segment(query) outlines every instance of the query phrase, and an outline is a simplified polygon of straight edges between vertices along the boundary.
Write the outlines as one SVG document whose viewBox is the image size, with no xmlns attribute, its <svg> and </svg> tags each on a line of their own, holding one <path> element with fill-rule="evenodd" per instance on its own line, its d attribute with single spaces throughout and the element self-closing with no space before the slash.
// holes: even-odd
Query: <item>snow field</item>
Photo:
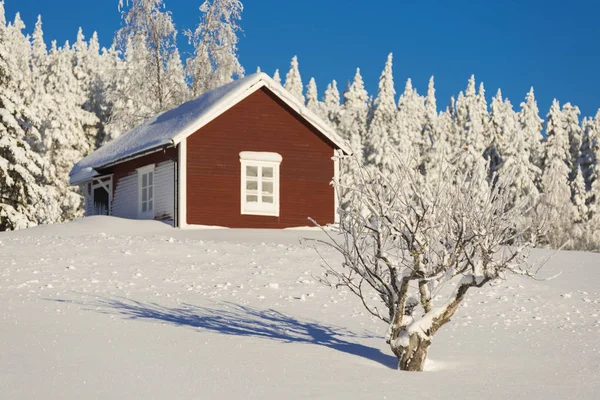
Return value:
<svg viewBox="0 0 600 400">
<path fill-rule="evenodd" d="M 395 362 L 383 339 L 386 326 L 370 317 L 349 291 L 331 289 L 317 283 L 321 260 L 313 248 L 298 243 L 299 237 L 320 235 L 313 231 L 214 230 L 179 231 L 160 223 L 96 217 L 65 224 L 0 234 L 0 397 L 9 399 L 48 398 L 253 398 L 259 399 L 302 398 L 396 398 L 400 393 L 415 398 L 504 398 L 595 399 L 600 385 L 600 256 L 592 253 L 560 252 L 542 269 L 542 277 L 564 272 L 557 279 L 543 282 L 514 277 L 488 288 L 472 290 L 454 319 L 435 336 L 426 373 L 401 373 L 393 369 Z M 339 259 L 330 249 L 319 249 L 330 263 Z M 536 251 L 534 257 L 548 255 L 543 251 Z"/>
</svg>

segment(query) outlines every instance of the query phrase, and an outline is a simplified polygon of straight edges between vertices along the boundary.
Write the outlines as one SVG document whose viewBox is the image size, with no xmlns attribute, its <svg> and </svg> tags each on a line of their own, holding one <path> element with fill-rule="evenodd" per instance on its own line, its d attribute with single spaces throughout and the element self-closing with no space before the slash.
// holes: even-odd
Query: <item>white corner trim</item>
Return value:
<svg viewBox="0 0 600 400">
<path fill-rule="evenodd" d="M 183 140 L 179 143 L 178 152 L 178 218 L 178 223 L 180 229 L 188 229 L 187 218 L 187 139 L 183 137 Z"/>
<path fill-rule="evenodd" d="M 339 192 L 340 174 L 340 162 L 339 157 L 340 155 L 338 150 L 334 150 L 334 155 L 333 159 L 334 163 L 334 217 L 334 223 L 339 224 L 340 220 L 339 209 L 339 197 L 340 193 Z"/>
<path fill-rule="evenodd" d="M 259 152 L 243 151 L 239 153 L 240 160 L 258 161 L 278 163 L 281 163 L 283 157 L 279 153 L 271 152 Z"/>
</svg>

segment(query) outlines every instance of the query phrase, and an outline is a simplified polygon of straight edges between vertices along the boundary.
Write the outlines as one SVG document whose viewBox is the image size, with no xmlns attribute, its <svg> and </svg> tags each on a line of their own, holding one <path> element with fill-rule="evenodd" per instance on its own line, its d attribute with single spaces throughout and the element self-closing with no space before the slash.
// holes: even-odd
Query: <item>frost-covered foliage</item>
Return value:
<svg viewBox="0 0 600 400">
<path fill-rule="evenodd" d="M 343 101 L 339 105 L 337 90 L 330 84 L 322 100 L 317 97 L 316 82 L 310 81 L 306 93 L 308 107 L 321 112 L 322 119 L 330 123 L 349 144 L 353 151 L 353 160 L 391 177 L 396 167 L 393 159 L 399 155 L 414 169 L 419 171 L 419 180 L 435 182 L 440 172 L 449 165 L 454 165 L 465 174 L 476 169 L 486 172 L 487 180 L 480 190 L 493 189 L 499 179 L 507 180 L 505 189 L 511 206 L 518 203 L 528 204 L 525 210 L 518 218 L 517 226 L 524 234 L 539 235 L 531 227 L 535 221 L 548 221 L 538 245 L 545 246 L 600 251 L 600 186 L 598 160 L 598 138 L 600 134 L 600 113 L 594 118 L 579 119 L 579 108 L 568 103 L 562 109 L 557 103 L 552 107 L 545 123 L 540 117 L 533 87 L 526 95 L 518 110 L 498 91 L 488 107 L 483 83 L 477 83 L 473 75 L 469 79 L 465 91 L 452 98 L 446 110 L 440 112 L 435 94 L 434 78 L 430 79 L 425 96 L 420 96 L 409 78 L 397 102 L 392 71 L 392 58 L 390 54 L 381 75 L 375 100 L 366 91 L 359 72 L 343 95 Z M 341 159 L 340 187 L 351 187 L 357 180 L 356 171 L 347 159 Z M 297 60 L 293 60 L 286 84 L 301 97 L 300 86 L 293 84 L 300 76 Z M 348 193 L 342 190 L 341 207 L 346 210 L 349 205 Z"/>
<path fill-rule="evenodd" d="M 48 44 L 44 36 L 42 18 L 38 18 L 29 35 L 19 13 L 8 23 L 5 16 L 4 3 L 0 1 L 0 28 L 2 36 L 4 79 L 13 91 L 3 90 L 3 105 L 12 117 L 5 113 L 3 121 L 14 142 L 6 160 L 17 155 L 25 162 L 32 161 L 21 173 L 29 172 L 21 182 L 32 182 L 37 184 L 21 190 L 15 180 L 17 160 L 8 164 L 11 169 L 4 169 L 0 185 L 13 187 L 12 201 L 21 203 L 11 206 L 11 224 L 3 222 L 2 229 L 14 229 L 38 223 L 63 222 L 82 215 L 82 198 L 77 189 L 69 185 L 68 173 L 77 161 L 111 139 L 117 137 L 146 119 L 175 106 L 192 96 L 242 76 L 244 71 L 237 58 L 237 35 L 240 31 L 239 23 L 243 6 L 239 0 L 225 0 L 205 1 L 201 8 L 201 23 L 190 37 L 197 51 L 184 63 L 176 46 L 177 33 L 171 13 L 167 11 L 163 0 L 130 0 L 118 2 L 123 18 L 123 27 L 116 33 L 114 43 L 109 49 L 101 48 L 97 34 L 93 33 L 87 40 L 81 28 L 72 42 Z M 25 207 L 37 192 L 39 186 L 45 200 L 32 209 Z M 198 67 L 197 56 L 206 52 L 210 65 L 204 69 Z M 9 215 L 8 206 L 4 206 L 3 216 Z M 9 136 L 2 134 L 6 147 Z M 8 189 L 1 194 L 9 197 Z"/>
<path fill-rule="evenodd" d="M 311 78 L 306 88 L 306 107 L 318 115 L 322 114 L 322 109 L 323 105 L 321 103 L 318 99 L 318 91 L 315 79 Z"/>
<path fill-rule="evenodd" d="M 324 94 L 323 116 L 325 120 L 329 122 L 334 127 L 339 125 L 341 108 L 340 105 L 340 94 L 337 87 L 337 83 L 334 79 L 328 86 Z"/>
<path fill-rule="evenodd" d="M 568 228 L 574 219 L 574 209 L 571 199 L 571 190 L 569 184 L 569 177 L 572 167 L 570 161 L 568 134 L 565 120 L 557 100 L 554 101 L 547 117 L 547 124 L 543 172 L 541 183 L 543 198 L 540 212 L 548 216 L 549 224 L 548 238 L 551 246 L 560 247 L 569 241 L 569 232 Z"/>
<path fill-rule="evenodd" d="M 299 70 L 298 58 L 295 56 L 291 59 L 290 68 L 286 75 L 286 79 L 284 84 L 284 88 L 289 91 L 292 95 L 302 103 L 305 103 L 305 99 L 303 93 L 303 86 L 301 76 Z"/>
<path fill-rule="evenodd" d="M 537 243 L 531 231 L 523 234 L 518 225 L 519 218 L 530 206 L 519 201 L 515 202 L 508 187 L 509 181 L 499 178 L 491 188 L 487 184 L 487 170 L 475 166 L 467 173 L 449 165 L 439 171 L 434 180 L 423 181 L 419 177 L 420 173 L 402 159 L 396 158 L 392 175 L 355 164 L 359 180 L 352 190 L 351 204 L 347 211 L 340 210 L 340 224 L 329 236 L 329 241 L 323 242 L 337 250 L 343 258 L 341 265 L 327 262 L 322 282 L 333 287 L 345 287 L 358 296 L 369 313 L 388 324 L 386 340 L 398 360 L 398 368 L 403 370 L 422 371 L 434 335 L 444 325 L 450 321 L 470 288 L 483 288 L 487 283 L 502 279 L 509 273 L 532 275 L 524 264 L 527 257 L 527 250 Z"/>
<path fill-rule="evenodd" d="M 34 126 L 36 121 L 27 108 L 15 76 L 20 75 L 13 70 L 17 64 L 14 53 L 10 51 L 8 36 L 10 32 L 4 25 L 0 25 L 0 231 L 24 228 L 37 224 L 44 215 L 40 215 L 40 204 L 44 198 L 44 191 L 42 173 L 45 165 L 41 157 L 31 148 L 30 143 L 35 143 L 40 140 L 38 133 Z M 3 15 L 3 4 L 0 2 L 0 15 Z"/>
<path fill-rule="evenodd" d="M 568 103 L 561 108 L 553 104 L 544 127 L 532 87 L 517 111 L 498 91 L 488 108 L 484 86 L 471 77 L 464 91 L 453 97 L 445 110 L 439 110 L 432 76 L 425 97 L 419 94 L 413 81 L 408 79 L 403 91 L 397 99 L 390 54 L 381 75 L 376 96 L 369 96 L 359 71 L 341 96 L 335 81 L 329 84 L 320 99 L 315 80 L 311 79 L 304 92 L 297 56 L 293 58 L 284 85 L 295 97 L 332 126 L 349 144 L 356 161 L 392 177 L 396 167 L 393 159 L 399 154 L 419 175 L 423 182 L 435 182 L 446 166 L 456 164 L 459 171 L 485 170 L 488 178 L 480 190 L 492 190 L 499 178 L 511 180 L 506 186 L 512 203 L 538 204 L 519 216 L 518 228 L 524 230 L 535 221 L 549 220 L 545 238 L 539 245 L 600 251 L 600 179 L 599 156 L 600 112 L 593 118 L 582 118 L 577 107 Z M 110 48 L 101 48 L 97 34 L 79 31 L 71 43 L 53 43 L 45 38 L 40 17 L 29 32 L 19 14 L 8 21 L 4 13 L 4 4 L 0 1 L 0 18 L 7 75 L 18 98 L 5 94 L 5 105 L 18 104 L 13 117 L 24 124 L 15 139 L 30 146 L 26 153 L 41 160 L 38 184 L 44 186 L 44 201 L 31 219 L 32 223 L 60 222 L 82 215 L 82 201 L 77 189 L 69 186 L 67 174 L 74 162 L 114 138 L 154 116 L 208 90 L 242 76 L 245 72 L 236 55 L 243 6 L 240 0 L 203 0 L 200 9 L 200 23 L 194 30 L 183 30 L 193 46 L 193 52 L 184 60 L 176 45 L 178 31 L 164 0 L 119 0 L 123 23 Z M 359 181 L 348 160 L 341 160 L 341 186 L 350 187 Z M 276 70 L 272 79 L 281 84 L 280 73 Z M 349 206 L 348 197 L 343 197 L 342 208 Z"/>
<path fill-rule="evenodd" d="M 393 139 L 396 135 L 397 123 L 397 109 L 395 99 L 395 91 L 392 71 L 393 55 L 389 54 L 383 71 L 380 78 L 378 88 L 378 94 L 374 104 L 374 109 L 366 135 L 364 145 L 364 151 L 367 164 L 387 174 L 393 173 L 394 165 L 395 151 L 392 145 Z M 411 153 L 407 152 L 409 158 Z"/>
<path fill-rule="evenodd" d="M 116 137 L 156 114 L 177 106 L 184 101 L 186 94 L 181 89 L 186 87 L 182 64 L 176 45 L 177 32 L 170 12 L 166 11 L 163 0 L 131 0 L 126 8 L 122 8 L 123 27 L 117 32 L 115 39 L 116 46 L 124 56 L 123 63 L 115 70 L 115 85 L 107 94 L 109 101 L 112 105 L 112 113 L 108 130 L 109 140 Z"/>
<path fill-rule="evenodd" d="M 187 31 L 186 34 L 194 47 L 194 56 L 188 59 L 186 65 L 187 73 L 191 80 L 191 93 L 194 98 L 207 91 L 231 82 L 235 78 L 244 77 L 244 69 L 238 59 L 237 51 L 238 35 L 241 30 L 239 23 L 243 9 L 242 1 L 236 0 L 207 0 L 201 5 L 200 10 L 203 15 L 200 23 L 194 31 Z"/>
</svg>

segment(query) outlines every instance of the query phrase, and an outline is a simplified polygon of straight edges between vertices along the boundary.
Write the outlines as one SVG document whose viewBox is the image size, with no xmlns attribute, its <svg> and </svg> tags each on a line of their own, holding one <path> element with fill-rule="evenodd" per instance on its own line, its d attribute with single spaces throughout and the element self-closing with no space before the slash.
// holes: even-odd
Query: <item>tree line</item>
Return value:
<svg viewBox="0 0 600 400">
<path fill-rule="evenodd" d="M 163 0 L 133 0 L 119 4 L 123 21 L 110 48 L 101 48 L 96 33 L 87 40 L 80 29 L 73 44 L 58 45 L 54 40 L 47 49 L 40 17 L 30 36 L 18 14 L 12 22 L 6 22 L 4 4 L 0 3 L 0 219 L 0 230 L 24 228 L 32 225 L 67 221 L 82 215 L 82 201 L 78 189 L 69 186 L 68 173 L 75 162 L 98 147 L 156 114 L 244 75 L 245 71 L 238 59 L 237 48 L 243 4 L 238 0 L 206 0 L 200 8 L 200 21 L 196 28 L 183 31 L 193 46 L 193 53 L 183 61 L 176 42 L 178 31 Z M 600 116 L 581 118 L 579 109 L 570 103 L 560 104 L 556 99 L 542 120 L 532 87 L 517 109 L 498 91 L 488 105 L 483 83 L 477 84 L 474 77 L 470 78 L 465 89 L 442 111 L 438 107 L 433 76 L 424 95 L 419 94 L 408 78 L 402 93 L 397 97 L 392 71 L 393 59 L 390 53 L 381 74 L 376 95 L 367 93 L 359 68 L 341 94 L 336 81 L 330 82 L 321 97 L 313 78 L 304 86 L 296 56 L 283 80 L 278 69 L 272 76 L 300 101 L 331 124 L 349 144 L 359 162 L 368 167 L 392 175 L 401 161 L 416 170 L 423 182 L 435 182 L 449 164 L 465 173 L 475 167 L 485 171 L 490 188 L 498 178 L 511 180 L 508 189 L 513 202 L 525 202 L 530 205 L 518 219 L 522 228 L 544 224 L 544 241 L 539 245 L 594 250 L 600 249 L 600 184 L 598 167 Z M 341 186 L 352 187 L 360 182 L 348 160 L 342 162 Z M 342 205 L 349 208 L 349 199 L 343 199 Z"/>
<path fill-rule="evenodd" d="M 381 74 L 376 97 L 369 96 L 359 70 L 340 96 L 336 81 L 331 82 L 319 101 L 315 80 L 311 78 L 304 92 L 297 59 L 293 59 L 284 86 L 309 108 L 333 125 L 344 139 L 349 142 L 356 160 L 343 160 L 340 186 L 354 190 L 362 180 L 356 175 L 362 171 L 354 165 L 355 161 L 390 178 L 405 165 L 416 171 L 423 184 L 437 184 L 446 169 L 452 167 L 459 174 L 468 174 L 479 168 L 486 178 L 486 185 L 479 185 L 480 190 L 493 190 L 497 181 L 501 179 L 510 199 L 507 206 L 512 208 L 517 202 L 527 204 L 516 222 L 518 231 L 537 229 L 531 236 L 541 237 L 537 245 L 571 249 L 600 250 L 600 184 L 598 162 L 600 155 L 600 109 L 594 118 L 580 118 L 579 108 L 569 103 L 561 105 L 555 98 L 543 121 L 532 88 L 525 96 L 517 111 L 499 89 L 488 105 L 483 83 L 477 85 L 474 75 L 469 79 L 466 89 L 451 99 L 445 110 L 439 112 L 435 92 L 434 77 L 430 79 L 426 95 L 419 94 L 408 78 L 402 93 L 397 98 L 392 71 L 393 58 L 390 53 Z M 351 206 L 350 198 L 341 201 L 345 209 Z M 277 70 L 274 79 L 280 78 Z"/>
</svg>

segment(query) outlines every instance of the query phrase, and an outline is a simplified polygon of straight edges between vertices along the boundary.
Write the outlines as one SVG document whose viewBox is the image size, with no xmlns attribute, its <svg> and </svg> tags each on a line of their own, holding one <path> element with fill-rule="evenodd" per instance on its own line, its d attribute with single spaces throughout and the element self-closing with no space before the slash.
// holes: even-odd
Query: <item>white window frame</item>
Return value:
<svg viewBox="0 0 600 400">
<path fill-rule="evenodd" d="M 137 169 L 138 177 L 138 219 L 154 219 L 155 214 L 156 198 L 156 183 L 155 168 L 155 164 L 151 164 Z M 147 187 L 152 187 L 152 198 L 148 194 L 147 201 L 152 201 L 152 209 L 145 212 L 142 211 L 143 204 L 142 199 L 142 190 L 143 176 L 152 172 L 152 185 Z"/>
<path fill-rule="evenodd" d="M 241 214 L 246 215 L 273 216 L 279 217 L 280 213 L 280 165 L 283 157 L 280 154 L 272 152 L 249 152 L 245 151 L 239 153 L 241 168 Z M 247 202 L 247 179 L 246 172 L 248 166 L 254 166 L 258 167 L 257 179 L 258 185 L 258 202 L 254 203 Z M 273 203 L 262 203 L 262 187 L 263 179 L 261 171 L 263 167 L 268 167 L 273 168 Z"/>
</svg>

